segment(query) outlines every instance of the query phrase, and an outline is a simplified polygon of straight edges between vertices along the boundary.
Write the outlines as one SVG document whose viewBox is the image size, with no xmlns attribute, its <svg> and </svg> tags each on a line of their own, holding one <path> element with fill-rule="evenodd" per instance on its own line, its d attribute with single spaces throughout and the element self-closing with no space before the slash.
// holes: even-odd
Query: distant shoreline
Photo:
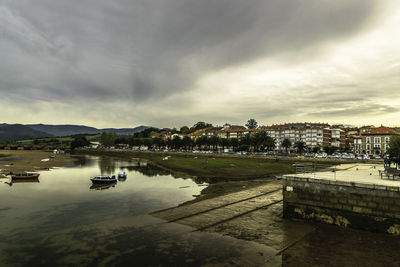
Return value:
<svg viewBox="0 0 400 267">
<path fill-rule="evenodd" d="M 5 178 L 7 174 L 12 173 L 32 172 L 36 172 L 50 169 L 54 167 L 60 167 L 68 165 L 68 164 L 77 161 L 68 154 L 55 154 L 51 151 L 44 151 L 4 150 L 0 151 L 0 178 Z M 41 161 L 44 159 L 49 159 L 45 161 Z"/>
</svg>

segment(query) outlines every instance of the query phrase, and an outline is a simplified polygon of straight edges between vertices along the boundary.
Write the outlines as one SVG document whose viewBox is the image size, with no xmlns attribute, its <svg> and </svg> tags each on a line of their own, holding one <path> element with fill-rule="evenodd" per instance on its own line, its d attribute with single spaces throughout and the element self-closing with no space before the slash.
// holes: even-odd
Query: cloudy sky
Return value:
<svg viewBox="0 0 400 267">
<path fill-rule="evenodd" d="M 264 124 L 305 121 L 355 124 L 400 125 L 400 2 L 396 0 L 125 0 L 106 0 L 0 0 L 0 122 L 15 123 L 84 124 L 97 127 L 131 127 L 144 124 L 161 127 L 191 125 L 200 120 L 218 124 L 227 122 L 243 124 L 251 117 Z"/>
</svg>

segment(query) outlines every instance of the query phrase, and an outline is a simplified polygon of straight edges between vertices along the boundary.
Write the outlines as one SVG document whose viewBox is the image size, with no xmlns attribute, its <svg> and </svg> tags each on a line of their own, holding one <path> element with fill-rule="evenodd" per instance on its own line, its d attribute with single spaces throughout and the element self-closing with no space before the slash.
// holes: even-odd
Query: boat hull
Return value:
<svg viewBox="0 0 400 267">
<path fill-rule="evenodd" d="M 11 178 L 14 179 L 35 179 L 39 178 L 40 174 L 33 174 L 31 175 L 12 175 Z"/>
<path fill-rule="evenodd" d="M 117 181 L 117 179 L 111 179 L 107 180 L 103 179 L 99 180 L 101 179 L 91 179 L 92 183 L 95 184 L 107 184 L 116 183 Z"/>
<path fill-rule="evenodd" d="M 30 179 L 20 178 L 16 179 L 12 178 L 11 183 L 38 183 L 40 182 L 38 178 L 28 178 Z"/>
</svg>

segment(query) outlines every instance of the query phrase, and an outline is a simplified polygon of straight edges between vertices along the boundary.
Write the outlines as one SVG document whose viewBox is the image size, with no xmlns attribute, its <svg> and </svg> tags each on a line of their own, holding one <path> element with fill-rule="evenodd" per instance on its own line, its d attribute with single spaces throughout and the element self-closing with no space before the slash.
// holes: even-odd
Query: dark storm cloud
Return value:
<svg viewBox="0 0 400 267">
<path fill-rule="evenodd" d="M 26 0 L 0 0 L 0 57 L 0 92 L 15 96 L 62 101 L 73 101 L 84 98 L 113 101 L 122 97 L 140 103 L 162 99 L 187 89 L 201 76 L 218 69 L 281 53 L 297 53 L 304 49 L 317 48 L 331 39 L 342 38 L 361 30 L 371 18 L 377 1 L 352 0 L 329 1 L 257 0 L 129 0 L 117 1 L 95 0 L 82 1 Z"/>
</svg>

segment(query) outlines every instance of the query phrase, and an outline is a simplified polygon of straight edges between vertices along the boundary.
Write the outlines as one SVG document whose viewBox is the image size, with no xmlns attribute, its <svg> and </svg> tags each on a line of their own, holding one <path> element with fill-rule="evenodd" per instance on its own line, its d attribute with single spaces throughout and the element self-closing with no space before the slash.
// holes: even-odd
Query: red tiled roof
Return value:
<svg viewBox="0 0 400 267">
<path fill-rule="evenodd" d="M 400 133 L 391 128 L 386 127 L 382 126 L 380 127 L 374 128 L 369 131 L 362 134 L 363 135 L 400 135 Z"/>
</svg>

